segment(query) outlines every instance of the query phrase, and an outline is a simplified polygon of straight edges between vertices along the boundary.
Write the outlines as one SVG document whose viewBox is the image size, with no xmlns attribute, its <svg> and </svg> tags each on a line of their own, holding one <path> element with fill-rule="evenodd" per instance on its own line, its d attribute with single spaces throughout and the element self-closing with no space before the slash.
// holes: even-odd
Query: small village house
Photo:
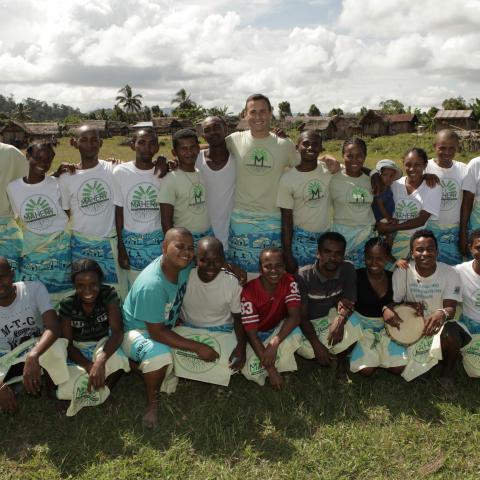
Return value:
<svg viewBox="0 0 480 480">
<path fill-rule="evenodd" d="M 58 124 L 54 122 L 34 123 L 31 122 L 27 123 L 11 120 L 5 123 L 0 129 L 0 139 L 4 142 L 15 146 L 18 148 L 24 148 L 31 142 L 35 140 L 47 140 L 49 141 L 58 139 L 61 135 L 61 130 Z"/>
<path fill-rule="evenodd" d="M 373 110 L 369 110 L 360 118 L 359 124 L 362 130 L 362 134 L 368 136 L 375 137 L 387 135 L 389 129 L 388 122 L 385 118 L 384 115 L 377 111 Z"/>
<path fill-rule="evenodd" d="M 443 129 L 452 128 L 457 128 L 467 130 L 474 130 L 479 128 L 479 123 L 474 119 L 473 110 L 439 110 L 434 118 L 435 124 L 435 129 L 437 132 Z"/>
<path fill-rule="evenodd" d="M 410 133 L 414 133 L 416 131 L 416 127 L 418 123 L 418 119 L 416 115 L 412 113 L 406 113 L 402 114 L 393 114 L 384 116 L 388 122 L 388 133 L 391 135 Z"/>
</svg>

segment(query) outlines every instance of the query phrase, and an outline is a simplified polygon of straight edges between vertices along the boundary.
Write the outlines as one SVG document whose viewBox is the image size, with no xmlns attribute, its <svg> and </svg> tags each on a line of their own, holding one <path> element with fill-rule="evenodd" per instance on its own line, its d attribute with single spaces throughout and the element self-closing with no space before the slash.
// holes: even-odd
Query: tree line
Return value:
<svg viewBox="0 0 480 480">
<path fill-rule="evenodd" d="M 172 107 L 164 110 L 158 105 L 149 106 L 144 104 L 142 94 L 133 92 L 131 85 L 127 84 L 118 90 L 114 105 L 110 108 L 102 108 L 83 114 L 79 109 L 67 105 L 54 103 L 50 105 L 46 102 L 29 97 L 18 104 L 14 101 L 13 96 L 6 97 L 0 94 L 0 120 L 12 119 L 24 122 L 33 121 L 59 121 L 65 123 L 77 123 L 85 119 L 112 120 L 122 121 L 131 123 L 137 121 L 149 121 L 154 117 L 161 117 L 169 114 L 196 122 L 210 115 L 224 116 L 232 114 L 227 106 L 205 107 L 192 99 L 191 94 L 182 88 L 176 92 L 171 101 Z M 379 103 L 377 109 L 386 114 L 393 114 L 412 113 L 416 114 L 420 124 L 424 125 L 428 128 L 433 128 L 434 123 L 433 119 L 440 108 L 434 107 L 424 111 L 405 105 L 398 99 L 389 99 Z M 480 121 L 480 98 L 475 98 L 467 101 L 461 96 L 444 99 L 441 105 L 442 109 L 449 110 L 461 110 L 472 109 L 476 119 Z M 279 119 L 283 119 L 287 116 L 293 116 L 290 101 L 284 100 L 279 103 L 276 114 Z M 344 112 L 342 108 L 334 108 L 328 111 L 327 116 L 343 115 L 354 116 L 361 116 L 368 110 L 365 106 L 355 113 Z M 322 116 L 320 109 L 313 103 L 305 114 L 297 111 L 296 116 Z M 244 113 L 240 111 L 239 116 Z"/>
</svg>

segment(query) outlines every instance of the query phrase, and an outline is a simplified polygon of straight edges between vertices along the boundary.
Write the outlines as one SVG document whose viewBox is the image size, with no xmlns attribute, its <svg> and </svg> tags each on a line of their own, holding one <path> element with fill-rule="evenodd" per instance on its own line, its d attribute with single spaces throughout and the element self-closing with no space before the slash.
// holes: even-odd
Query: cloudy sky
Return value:
<svg viewBox="0 0 480 480">
<path fill-rule="evenodd" d="M 380 101 L 391 98 L 400 99 L 404 104 L 426 108 L 440 104 L 444 98 L 461 95 L 467 99 L 480 96 L 480 0 L 298 0 L 247 0 L 236 2 L 229 0 L 0 0 L 0 94 L 13 94 L 17 102 L 29 95 L 49 102 L 66 103 L 86 111 L 113 105 L 117 90 L 128 82 L 136 93 L 142 93 L 146 105 L 168 106 L 176 91 L 185 87 L 194 100 L 206 106 L 227 105 L 233 113 L 240 111 L 245 98 L 254 91 L 268 94 L 275 106 L 282 100 L 290 101 L 293 112 L 304 111 L 314 102 L 323 113 L 333 107 L 340 107 L 347 111 L 358 111 L 361 106 L 376 107 Z"/>
</svg>

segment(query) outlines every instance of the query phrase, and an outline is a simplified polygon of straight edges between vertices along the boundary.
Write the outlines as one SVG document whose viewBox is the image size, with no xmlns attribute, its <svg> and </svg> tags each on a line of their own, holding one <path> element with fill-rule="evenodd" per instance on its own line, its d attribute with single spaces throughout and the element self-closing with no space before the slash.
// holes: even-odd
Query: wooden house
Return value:
<svg viewBox="0 0 480 480">
<path fill-rule="evenodd" d="M 435 128 L 437 132 L 444 129 L 457 128 L 467 130 L 474 130 L 479 128 L 479 123 L 474 119 L 473 110 L 439 110 L 434 118 L 435 124 Z"/>
<path fill-rule="evenodd" d="M 109 120 L 107 125 L 109 136 L 128 136 L 129 132 L 128 123 L 126 122 Z"/>
<path fill-rule="evenodd" d="M 29 136 L 27 128 L 24 123 L 12 120 L 9 120 L 0 127 L 0 140 L 4 143 L 12 145 L 18 148 L 25 148 L 27 145 L 29 140 Z"/>
<path fill-rule="evenodd" d="M 335 127 L 333 133 L 333 139 L 345 139 L 350 138 L 357 135 L 361 135 L 362 129 L 358 121 L 358 117 L 349 117 L 342 115 L 337 115 L 332 118 L 332 123 Z"/>
<path fill-rule="evenodd" d="M 191 120 L 177 117 L 168 117 L 152 117 L 153 127 L 158 135 L 170 135 L 181 129 L 185 128 L 189 128 L 194 129 L 194 126 Z"/>
<path fill-rule="evenodd" d="M 27 129 L 29 134 L 30 141 L 35 140 L 54 140 L 58 139 L 61 135 L 61 130 L 58 123 L 52 122 L 47 122 L 43 123 L 24 123 Z"/>
<path fill-rule="evenodd" d="M 374 110 L 368 110 L 361 118 L 359 121 L 359 125 L 361 126 L 363 135 L 374 137 L 383 136 L 388 134 L 388 122 L 382 113 Z"/>
<path fill-rule="evenodd" d="M 80 123 L 66 125 L 67 133 L 68 135 L 72 136 L 75 134 L 75 130 L 83 125 L 87 125 L 97 129 L 99 133 L 100 138 L 108 138 L 110 135 L 107 126 L 108 120 L 85 120 Z"/>
<path fill-rule="evenodd" d="M 416 127 L 418 123 L 418 119 L 416 115 L 412 113 L 407 113 L 403 114 L 396 114 L 386 115 L 385 117 L 388 122 L 388 134 L 393 135 L 404 133 L 413 133 L 416 131 Z"/>
</svg>

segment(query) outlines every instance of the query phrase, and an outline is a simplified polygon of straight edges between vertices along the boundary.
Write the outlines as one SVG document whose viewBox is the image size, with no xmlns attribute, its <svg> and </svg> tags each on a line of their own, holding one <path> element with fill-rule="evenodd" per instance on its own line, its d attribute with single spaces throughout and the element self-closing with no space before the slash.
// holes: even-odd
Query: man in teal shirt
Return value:
<svg viewBox="0 0 480 480">
<path fill-rule="evenodd" d="M 204 361 L 215 361 L 218 357 L 218 353 L 207 345 L 182 337 L 171 330 L 178 318 L 183 297 L 186 290 L 186 283 L 193 263 L 194 251 L 193 237 L 189 231 L 183 228 L 172 228 L 166 233 L 162 248 L 162 255 L 145 268 L 138 276 L 128 294 L 123 306 L 124 327 L 125 333 L 122 347 L 129 358 L 138 364 L 138 370 L 142 373 L 146 387 L 147 405 L 143 419 L 144 426 L 154 428 L 158 423 L 157 400 L 159 388 L 170 393 L 175 389 L 176 382 L 163 382 L 171 375 L 173 361 L 171 347 L 194 352 Z"/>
</svg>

